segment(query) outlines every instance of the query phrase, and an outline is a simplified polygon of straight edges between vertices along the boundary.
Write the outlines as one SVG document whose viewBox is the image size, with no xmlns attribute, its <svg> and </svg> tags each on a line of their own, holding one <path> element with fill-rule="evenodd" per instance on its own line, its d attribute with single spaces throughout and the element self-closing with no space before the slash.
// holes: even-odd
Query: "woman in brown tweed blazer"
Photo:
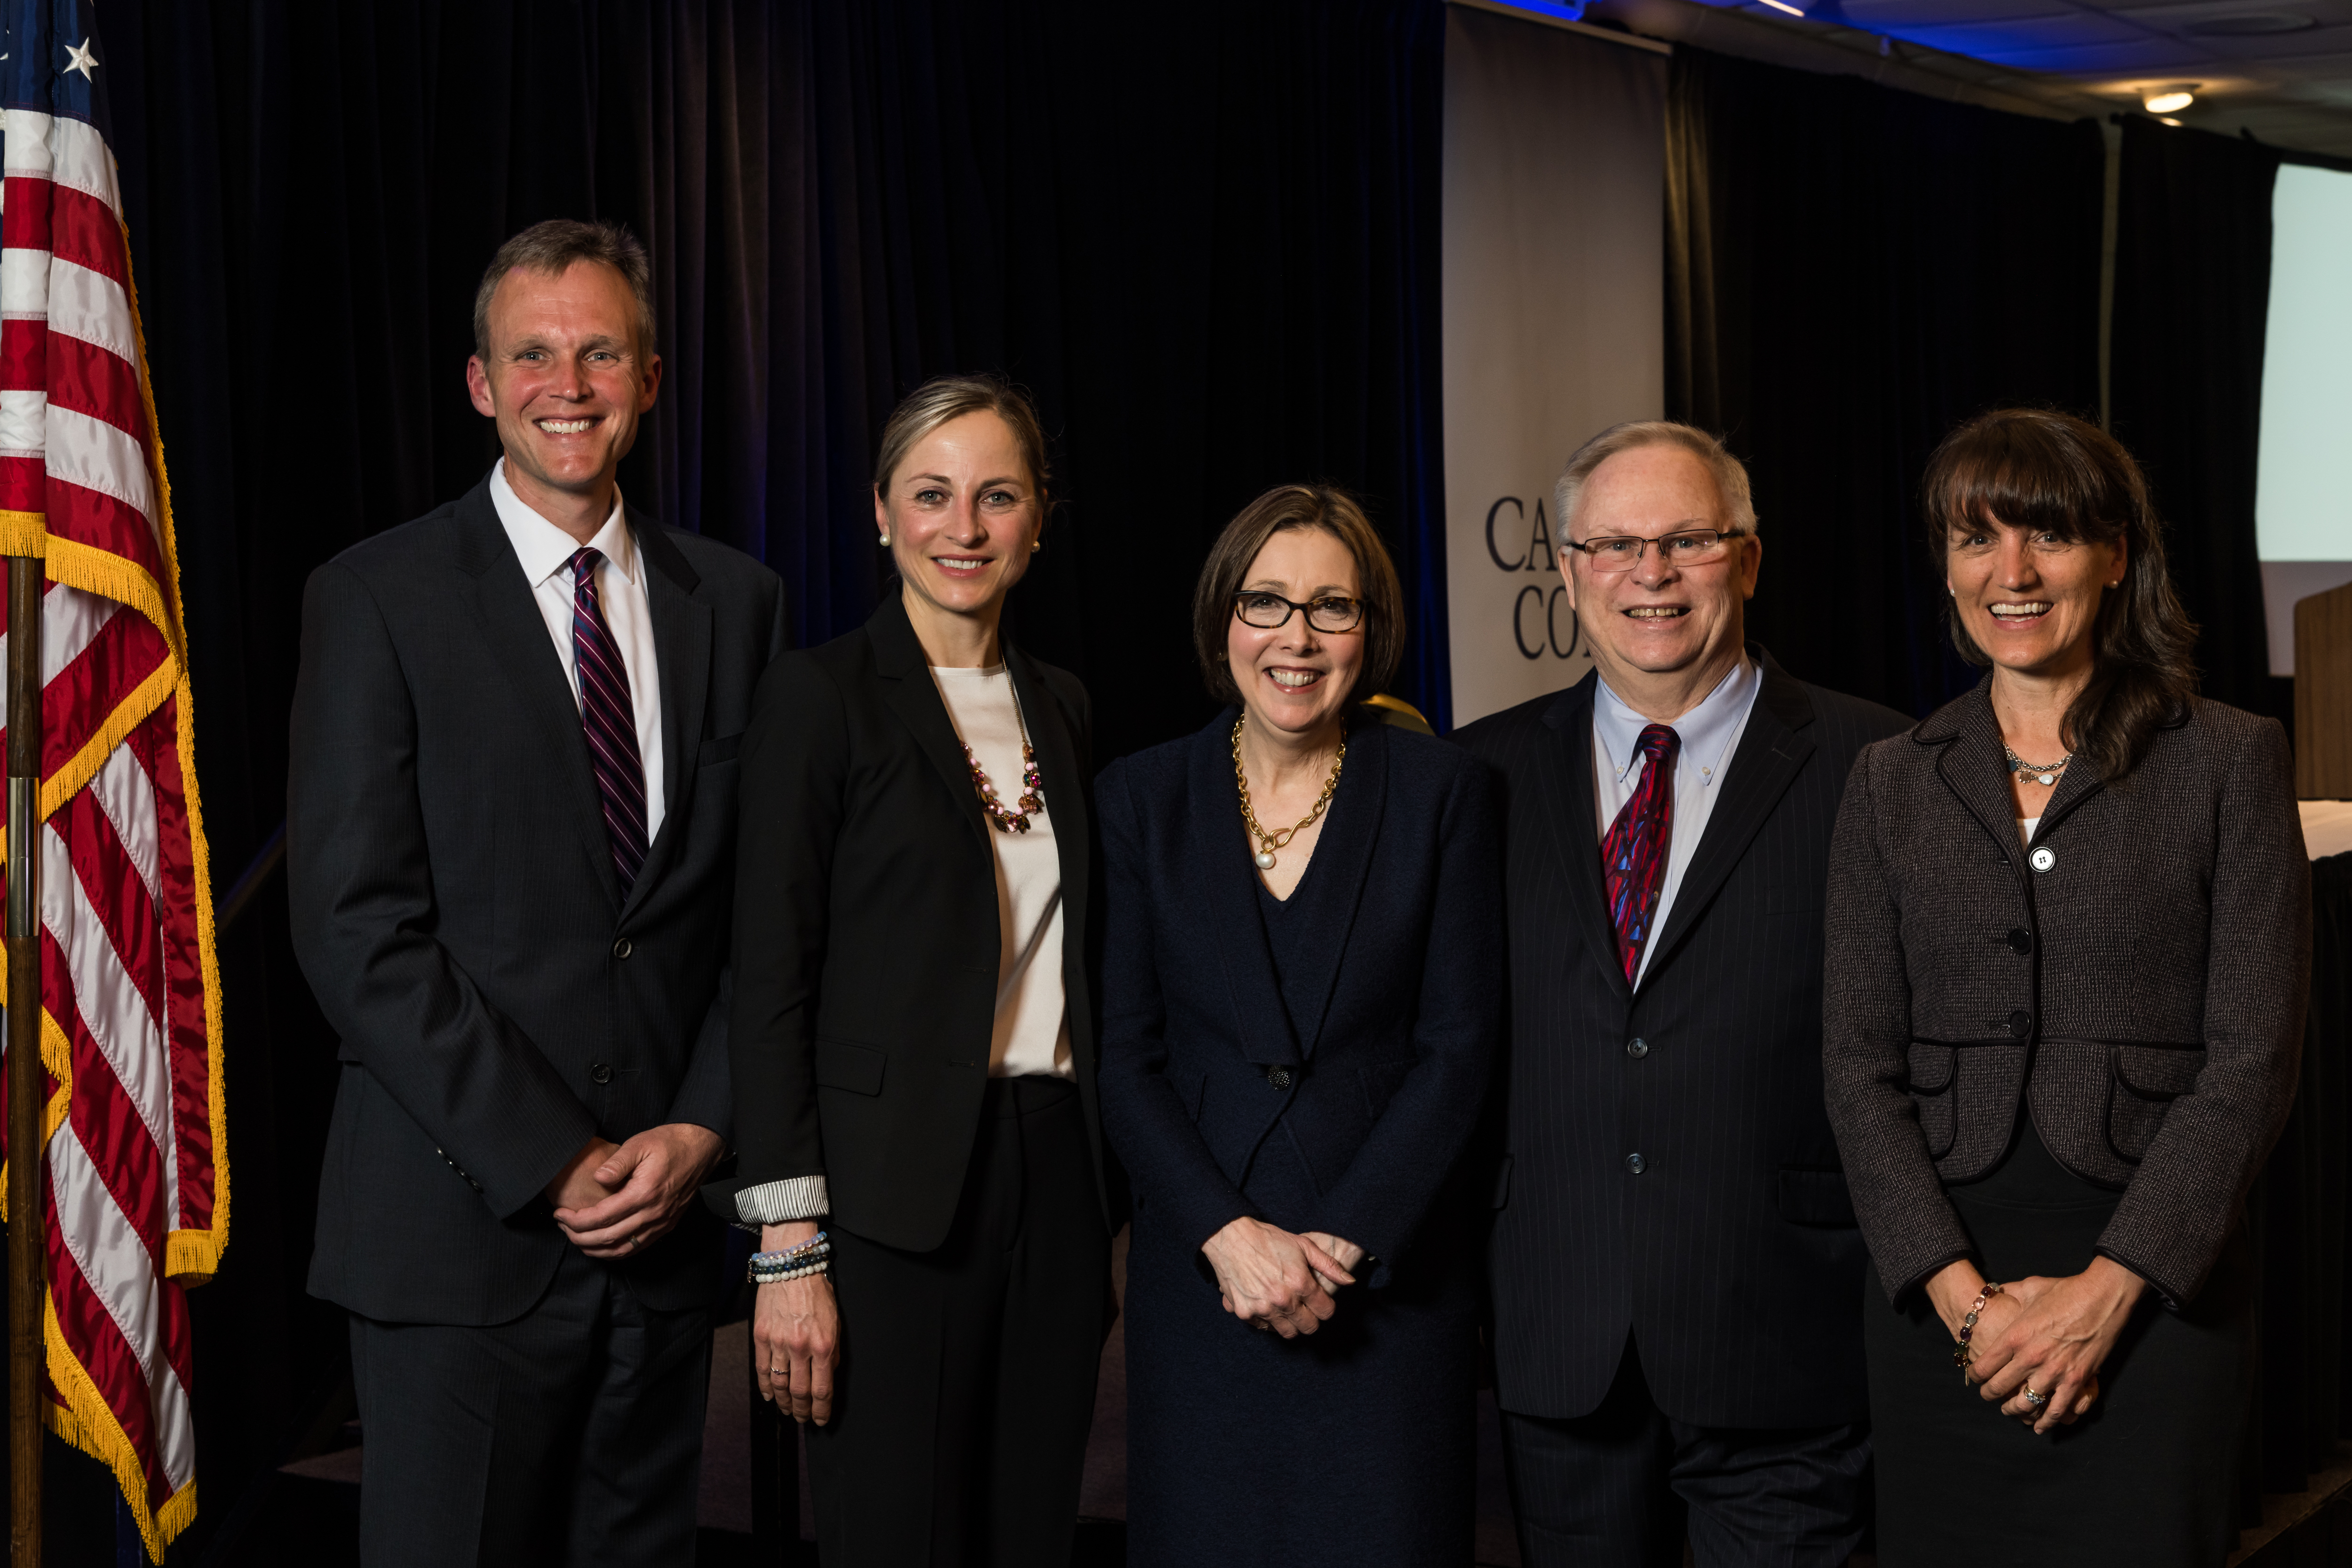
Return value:
<svg viewBox="0 0 2352 1568">
<path fill-rule="evenodd" d="M 2219 1565 L 2234 1542 L 2235 1462 L 2252 1381 L 2252 1316 L 2242 1200 L 2282 1124 L 2294 1085 L 2308 971 L 2309 878 L 2281 727 L 2193 694 L 2192 633 L 2169 584 L 2144 479 L 2129 455 L 2097 428 L 2062 415 L 2018 409 L 1982 416 L 1949 435 L 1931 462 L 1926 488 L 1932 551 L 1948 580 L 1953 640 L 1989 677 L 1911 731 L 1863 751 L 1843 799 L 1830 868 L 1825 1037 L 1828 1107 L 1885 1302 L 1865 1314 L 1884 1561 L 1893 1568 L 1993 1562 Z"/>
</svg>

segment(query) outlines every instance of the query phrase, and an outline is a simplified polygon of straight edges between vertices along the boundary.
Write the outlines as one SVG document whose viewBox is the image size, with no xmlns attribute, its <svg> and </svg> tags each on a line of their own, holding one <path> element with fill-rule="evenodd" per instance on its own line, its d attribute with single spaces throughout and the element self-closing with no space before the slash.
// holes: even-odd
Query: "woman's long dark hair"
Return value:
<svg viewBox="0 0 2352 1568">
<path fill-rule="evenodd" d="M 2052 533 L 2065 542 L 2124 542 L 2127 561 L 2121 584 L 2105 595 L 2094 626 L 2094 672 L 2063 717 L 2063 742 L 2111 782 L 2122 779 L 2142 760 L 2158 730 L 2185 716 L 2197 690 L 2191 656 L 2196 632 L 2168 580 L 2160 524 L 2150 504 L 2145 477 L 2126 448 L 2095 426 L 2062 413 L 2037 409 L 2001 409 L 1976 416 L 1950 432 L 1930 458 L 1923 488 L 1929 551 L 1941 573 L 1953 532 L 1997 523 Z M 1980 668 L 1991 662 L 1969 633 L 1956 606 L 1947 602 L 1948 626 L 1958 653 Z"/>
</svg>

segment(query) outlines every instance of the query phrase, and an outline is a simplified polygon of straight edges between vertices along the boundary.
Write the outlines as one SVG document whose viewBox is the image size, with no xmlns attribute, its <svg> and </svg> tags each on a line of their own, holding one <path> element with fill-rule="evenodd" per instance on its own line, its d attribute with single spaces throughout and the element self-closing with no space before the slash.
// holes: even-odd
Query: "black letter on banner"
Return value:
<svg viewBox="0 0 2352 1568">
<path fill-rule="evenodd" d="M 1521 569 L 1524 563 L 1507 562 L 1496 548 L 1494 534 L 1495 520 L 1502 505 L 1510 504 L 1524 513 L 1524 505 L 1517 498 L 1505 497 L 1497 500 L 1490 509 L 1486 521 L 1486 542 L 1490 556 L 1499 569 L 1508 572 L 1516 572 Z"/>
<path fill-rule="evenodd" d="M 1557 638 L 1556 614 L 1559 603 L 1565 593 L 1564 585 L 1552 588 L 1547 605 L 1547 620 L 1548 640 L 1555 656 L 1563 658 L 1570 658 L 1576 652 L 1581 627 L 1576 614 L 1571 608 L 1571 633 L 1570 646 L 1564 650 L 1559 647 Z"/>
<path fill-rule="evenodd" d="M 1542 570 L 1553 570 L 1556 566 L 1543 499 L 1539 497 L 1536 510 L 1534 528 L 1530 539 L 1525 569 L 1531 571 L 1538 570 L 1537 554 L 1539 547 L 1542 554 Z"/>
<path fill-rule="evenodd" d="M 1544 650 L 1544 645 L 1540 640 L 1531 648 L 1523 636 L 1523 613 L 1528 598 L 1533 596 L 1540 607 L 1544 603 L 1544 591 L 1540 586 L 1530 584 L 1523 588 L 1515 601 L 1514 613 L 1514 631 L 1515 642 L 1525 658 L 1531 660 L 1538 658 Z"/>
</svg>

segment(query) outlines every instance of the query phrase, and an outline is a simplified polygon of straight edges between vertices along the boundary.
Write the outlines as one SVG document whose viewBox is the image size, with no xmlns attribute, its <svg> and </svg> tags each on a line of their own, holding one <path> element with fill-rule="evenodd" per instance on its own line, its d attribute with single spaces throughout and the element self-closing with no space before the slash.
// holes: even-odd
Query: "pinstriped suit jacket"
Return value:
<svg viewBox="0 0 2352 1568">
<path fill-rule="evenodd" d="M 1765 674 L 1759 699 L 1638 991 L 1626 984 L 1606 911 L 1593 795 L 1591 704 L 1598 679 L 1465 726 L 1454 738 L 1496 769 L 1505 795 L 1511 1024 L 1490 1267 L 1500 1404 L 1519 1414 L 1563 1419 L 1590 1414 L 1607 1393 L 1631 1333 L 1657 1405 L 1673 1418 L 1705 1426 L 1824 1426 L 1861 1418 L 1867 1409 L 1858 1326 L 1864 1251 L 1825 1110 L 1821 1069 L 1824 889 L 1832 834 L 1844 783 L 1860 748 L 1909 726 L 1895 711 L 1796 681 L 1751 644 Z"/>
</svg>

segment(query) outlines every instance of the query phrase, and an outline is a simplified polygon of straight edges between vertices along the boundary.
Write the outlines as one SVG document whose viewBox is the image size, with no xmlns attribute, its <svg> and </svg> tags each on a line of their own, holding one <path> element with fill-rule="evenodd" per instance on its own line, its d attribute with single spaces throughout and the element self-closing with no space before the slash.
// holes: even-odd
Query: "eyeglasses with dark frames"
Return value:
<svg viewBox="0 0 2352 1568">
<path fill-rule="evenodd" d="M 1334 595 L 1323 596 L 1303 604 L 1264 590 L 1241 590 L 1234 595 L 1235 615 L 1244 624 L 1261 629 L 1276 629 L 1286 625 L 1295 612 L 1306 612 L 1309 626 L 1317 631 L 1334 635 L 1357 630 L 1364 619 L 1365 604 L 1358 599 Z"/>
<path fill-rule="evenodd" d="M 1680 530 L 1651 539 L 1633 536 L 1606 536 L 1580 541 L 1564 542 L 1565 547 L 1583 552 L 1595 573 L 1616 573 L 1631 570 L 1637 566 L 1652 544 L 1657 547 L 1662 560 L 1672 567 L 1704 565 L 1721 560 L 1729 553 L 1731 541 L 1747 536 L 1747 531 Z"/>
</svg>

